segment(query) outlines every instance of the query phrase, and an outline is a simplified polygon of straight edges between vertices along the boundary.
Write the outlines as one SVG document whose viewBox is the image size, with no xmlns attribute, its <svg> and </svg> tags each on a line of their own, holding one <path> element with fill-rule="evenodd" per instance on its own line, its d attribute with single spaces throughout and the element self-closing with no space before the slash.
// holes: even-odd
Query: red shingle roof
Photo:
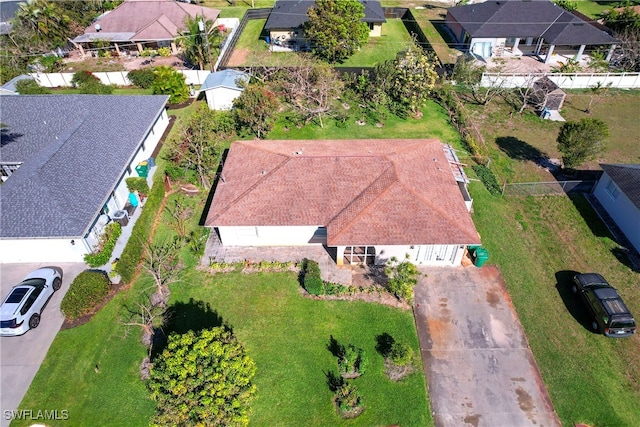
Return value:
<svg viewBox="0 0 640 427">
<path fill-rule="evenodd" d="M 244 141 L 232 143 L 204 225 L 213 226 L 326 226 L 329 246 L 366 245 L 454 244 L 479 244 L 480 240 L 440 142 L 436 140 L 326 140 L 322 141 Z"/>
</svg>

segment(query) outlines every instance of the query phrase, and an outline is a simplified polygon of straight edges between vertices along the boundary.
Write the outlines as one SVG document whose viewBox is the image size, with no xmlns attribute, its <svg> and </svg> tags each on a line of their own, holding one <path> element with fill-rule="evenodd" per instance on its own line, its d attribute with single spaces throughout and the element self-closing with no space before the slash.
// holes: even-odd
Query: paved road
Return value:
<svg viewBox="0 0 640 427">
<path fill-rule="evenodd" d="M 550 400 L 499 271 L 494 266 L 420 269 L 429 276 L 421 278 L 415 289 L 415 315 L 436 427 L 461 426 L 519 427 L 524 426 L 548 427 L 561 425 Z"/>
<path fill-rule="evenodd" d="M 43 312 L 40 325 L 36 328 L 19 337 L 0 337 L 0 426 L 9 426 L 8 414 L 4 411 L 16 410 L 27 391 L 63 322 L 63 317 L 60 312 L 60 303 L 74 277 L 85 269 L 86 265 L 82 263 L 57 263 L 63 270 L 63 279 L 62 288 L 54 294 Z M 18 283 L 31 271 L 50 264 L 0 264 L 0 301 L 4 299 L 12 287 Z M 39 410 L 61 410 L 65 408 L 31 408 L 35 413 Z"/>
</svg>

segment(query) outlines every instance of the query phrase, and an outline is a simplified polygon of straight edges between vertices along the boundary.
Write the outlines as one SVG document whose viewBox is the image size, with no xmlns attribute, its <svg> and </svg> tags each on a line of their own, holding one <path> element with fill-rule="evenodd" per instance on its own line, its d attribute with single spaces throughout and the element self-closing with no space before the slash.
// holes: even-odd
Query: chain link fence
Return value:
<svg viewBox="0 0 640 427">
<path fill-rule="evenodd" d="M 593 189 L 597 181 L 595 180 L 568 180 L 564 181 L 540 182 L 515 183 L 503 184 L 503 196 L 532 196 L 555 195 L 575 193 L 590 193 Z"/>
</svg>

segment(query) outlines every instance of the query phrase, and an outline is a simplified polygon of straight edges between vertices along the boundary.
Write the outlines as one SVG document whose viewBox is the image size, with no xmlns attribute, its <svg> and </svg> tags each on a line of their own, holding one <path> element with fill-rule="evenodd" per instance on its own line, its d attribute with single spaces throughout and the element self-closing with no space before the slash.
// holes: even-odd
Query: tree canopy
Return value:
<svg viewBox="0 0 640 427">
<path fill-rule="evenodd" d="M 606 123 L 598 119 L 590 118 L 584 118 L 578 121 L 569 121 L 564 123 L 560 129 L 557 139 L 558 147 L 559 151 L 563 154 L 562 159 L 564 167 L 570 170 L 580 166 L 585 161 L 593 158 L 605 149 L 605 141 L 609 134 L 608 127 Z"/>
<path fill-rule="evenodd" d="M 254 134 L 259 138 L 264 137 L 265 133 L 271 130 L 275 121 L 275 116 L 279 107 L 279 102 L 275 94 L 263 86 L 256 84 L 249 84 L 239 97 L 234 100 L 233 105 L 234 116 L 238 125 L 242 130 L 246 130 Z"/>
<path fill-rule="evenodd" d="M 357 0 L 317 0 L 315 7 L 311 7 L 308 12 L 308 20 L 304 25 L 305 37 L 311 41 L 314 55 L 329 62 L 341 62 L 353 55 L 368 39 L 369 29 L 367 24 L 360 20 L 365 17 L 364 6 Z"/>
<path fill-rule="evenodd" d="M 191 330 L 184 334 L 171 334 L 168 338 L 167 347 L 154 362 L 149 375 L 149 385 L 153 398 L 157 403 L 158 412 L 151 424 L 172 426 L 195 425 L 226 426 L 248 426 L 249 404 L 256 391 L 256 387 L 251 382 L 256 372 L 255 362 L 248 356 L 244 348 L 230 331 L 222 326 L 195 332 Z"/>
</svg>

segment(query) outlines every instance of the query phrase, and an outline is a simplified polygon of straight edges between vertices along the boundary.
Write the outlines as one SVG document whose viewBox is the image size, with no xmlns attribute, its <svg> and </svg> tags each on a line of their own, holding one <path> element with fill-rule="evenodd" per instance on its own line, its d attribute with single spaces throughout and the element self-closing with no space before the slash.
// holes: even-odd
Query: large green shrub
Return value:
<svg viewBox="0 0 640 427">
<path fill-rule="evenodd" d="M 154 220 L 164 196 L 164 186 L 162 185 L 161 178 L 158 178 L 150 191 L 144 207 L 132 230 L 132 233 L 124 249 L 116 266 L 116 271 L 125 283 L 130 282 L 141 259 L 144 247 L 143 246 L 148 239 L 152 229 Z"/>
<path fill-rule="evenodd" d="M 155 77 L 152 86 L 153 94 L 160 94 L 169 95 L 169 104 L 179 104 L 187 101 L 189 97 L 189 89 L 187 85 L 185 76 L 169 66 L 158 66 L 155 71 Z"/>
<path fill-rule="evenodd" d="M 84 314 L 91 312 L 98 304 L 102 302 L 109 293 L 110 281 L 105 273 L 98 271 L 92 271 L 88 270 L 79 274 L 71 284 L 61 303 L 61 310 L 67 319 L 74 319 Z"/>
<path fill-rule="evenodd" d="M 130 192 L 138 191 L 141 195 L 146 196 L 149 192 L 149 187 L 146 178 L 142 177 L 130 177 L 125 180 L 127 187 Z"/>
<path fill-rule="evenodd" d="M 488 167 L 481 165 L 475 165 L 471 167 L 483 183 L 489 192 L 493 195 L 502 195 L 502 189 L 498 183 L 496 178 L 492 171 Z"/>
<path fill-rule="evenodd" d="M 15 86 L 18 93 L 22 95 L 37 94 L 50 94 L 51 90 L 48 88 L 40 86 L 35 80 L 29 79 L 24 79 L 18 81 Z"/>
<path fill-rule="evenodd" d="M 401 366 L 405 366 L 411 362 L 413 355 L 413 351 L 409 345 L 405 343 L 399 342 L 394 342 L 391 347 L 389 353 L 389 357 L 395 365 Z"/>
<path fill-rule="evenodd" d="M 413 286 L 417 285 L 417 280 L 418 272 L 417 267 L 406 259 L 399 263 L 395 257 L 392 257 L 387 264 L 385 271 L 389 279 L 389 289 L 399 300 L 404 300 L 410 304 L 413 303 L 414 297 Z"/>
<path fill-rule="evenodd" d="M 316 261 L 305 259 L 304 264 L 304 287 L 307 292 L 312 295 L 321 295 L 323 292 L 323 282 L 321 276 L 321 272 L 318 264 Z"/>
<path fill-rule="evenodd" d="M 191 330 L 184 334 L 171 334 L 168 339 L 167 347 L 154 362 L 150 370 L 149 383 L 152 398 L 156 401 L 158 412 L 151 425 L 168 426 L 185 426 L 189 425 L 214 426 L 248 426 L 249 405 L 256 392 L 256 387 L 252 382 L 257 366 L 231 331 L 221 326 L 196 332 Z"/>
<path fill-rule="evenodd" d="M 131 83 L 137 87 L 144 89 L 152 88 L 151 87 L 155 78 L 155 73 L 153 68 L 148 68 L 144 69 L 134 70 L 129 71 L 127 76 Z"/>
<path fill-rule="evenodd" d="M 113 90 L 113 86 L 103 84 L 102 82 L 89 71 L 80 71 L 75 73 L 71 81 L 72 84 L 76 87 L 84 94 L 112 94 Z"/>
<path fill-rule="evenodd" d="M 120 224 L 113 222 L 106 226 L 98 244 L 98 250 L 84 256 L 84 261 L 91 267 L 99 267 L 106 264 L 110 259 L 117 241 L 122 232 Z"/>
</svg>

